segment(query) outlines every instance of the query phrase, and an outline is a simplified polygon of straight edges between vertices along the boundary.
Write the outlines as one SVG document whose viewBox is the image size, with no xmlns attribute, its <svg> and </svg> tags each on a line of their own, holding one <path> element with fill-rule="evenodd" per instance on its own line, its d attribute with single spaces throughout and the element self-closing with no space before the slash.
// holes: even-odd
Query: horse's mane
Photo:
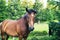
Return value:
<svg viewBox="0 0 60 40">
<path fill-rule="evenodd" d="M 27 14 L 27 13 L 22 17 L 25 19 L 28 17 Z"/>
</svg>

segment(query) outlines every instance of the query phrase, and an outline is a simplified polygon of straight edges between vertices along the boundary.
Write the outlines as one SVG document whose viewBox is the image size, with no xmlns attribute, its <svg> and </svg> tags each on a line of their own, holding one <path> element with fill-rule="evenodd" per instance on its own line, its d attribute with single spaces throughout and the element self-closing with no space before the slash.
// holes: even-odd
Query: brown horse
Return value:
<svg viewBox="0 0 60 40">
<path fill-rule="evenodd" d="M 1 34 L 2 40 L 5 40 L 5 35 L 4 37 L 5 33 L 7 35 L 6 40 L 8 40 L 10 34 L 10 36 L 15 36 L 19 37 L 19 40 L 22 40 L 22 38 L 25 40 L 27 40 L 27 37 L 30 32 L 33 31 L 34 27 L 34 19 L 36 11 L 32 9 L 27 9 L 26 7 L 26 12 L 25 16 L 20 19 L 16 20 L 4 20 L 1 25 Z"/>
<path fill-rule="evenodd" d="M 0 24 L 0 35 L 1 33 L 1 27 L 2 21 Z"/>
</svg>

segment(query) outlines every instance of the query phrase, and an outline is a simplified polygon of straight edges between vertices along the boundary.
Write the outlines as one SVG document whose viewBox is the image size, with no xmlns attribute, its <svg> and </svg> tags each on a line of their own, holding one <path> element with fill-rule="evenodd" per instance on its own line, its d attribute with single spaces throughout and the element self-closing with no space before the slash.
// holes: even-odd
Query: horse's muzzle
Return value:
<svg viewBox="0 0 60 40">
<path fill-rule="evenodd" d="M 29 31 L 33 31 L 34 29 L 34 27 L 29 27 Z"/>
</svg>

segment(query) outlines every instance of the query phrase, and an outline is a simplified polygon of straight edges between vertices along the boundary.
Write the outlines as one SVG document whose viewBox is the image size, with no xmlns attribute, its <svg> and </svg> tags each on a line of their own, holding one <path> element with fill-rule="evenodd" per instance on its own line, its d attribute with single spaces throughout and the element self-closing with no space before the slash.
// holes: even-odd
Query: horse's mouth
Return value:
<svg viewBox="0 0 60 40">
<path fill-rule="evenodd" d="M 33 31 L 35 29 L 30 27 L 29 26 L 29 31 Z"/>
</svg>

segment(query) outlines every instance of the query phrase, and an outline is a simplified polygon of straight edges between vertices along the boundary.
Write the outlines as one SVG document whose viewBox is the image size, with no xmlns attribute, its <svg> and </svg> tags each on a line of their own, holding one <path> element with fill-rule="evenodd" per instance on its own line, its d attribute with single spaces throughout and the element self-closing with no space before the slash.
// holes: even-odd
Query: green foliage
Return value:
<svg viewBox="0 0 60 40">
<path fill-rule="evenodd" d="M 18 19 L 22 17 L 25 13 L 26 11 L 25 12 L 25 8 L 26 7 L 22 6 L 21 5 L 20 2 L 19 4 L 20 0 L 18 1 L 14 0 L 16 1 L 10 1 L 12 2 L 9 1 L 7 6 L 6 3 L 4 0 L 1 0 L 0 3 L 1 3 L 0 6 L 0 22 L 6 19 Z"/>
<path fill-rule="evenodd" d="M 56 39 L 55 35 L 54 37 L 46 37 L 39 39 L 42 40 L 56 40 Z"/>
<path fill-rule="evenodd" d="M 38 40 L 38 38 L 34 37 L 30 40 Z"/>
<path fill-rule="evenodd" d="M 0 22 L 8 18 L 8 17 L 7 14 L 8 16 L 6 9 L 5 1 L 4 0 L 0 0 Z"/>
<path fill-rule="evenodd" d="M 47 8 L 43 9 L 42 3 L 39 2 L 39 0 L 34 0 L 36 1 L 34 5 L 32 5 L 31 1 L 30 3 L 29 1 L 29 5 L 27 4 L 28 2 L 26 1 L 22 1 L 25 3 L 23 3 L 19 0 L 17 0 L 13 1 L 15 0 L 10 0 L 8 1 L 8 5 L 7 6 L 5 0 L 0 0 L 0 14 L 1 18 L 0 16 L 0 22 L 6 19 L 18 19 L 22 17 L 25 13 L 26 12 L 25 9 L 27 6 L 30 8 L 32 8 L 36 10 L 37 12 L 35 19 L 36 19 L 35 22 L 44 21 L 48 21 L 59 20 L 60 22 L 60 2 L 57 2 L 53 0 L 52 1 L 48 1 L 48 3 Z M 22 3 L 22 4 L 21 5 L 21 3 Z M 30 6 L 30 4 L 31 4 L 31 5 Z"/>
<path fill-rule="evenodd" d="M 56 20 L 60 20 L 59 17 L 60 19 L 60 9 L 58 8 L 60 8 L 59 4 L 60 2 L 58 2 L 53 0 L 49 1 L 48 2 L 47 8 L 43 9 L 42 4 L 37 1 L 39 0 L 36 0 L 35 4 L 33 8 L 37 10 L 37 14 L 35 20 L 36 18 L 36 22 L 41 21 L 51 21 Z"/>
<path fill-rule="evenodd" d="M 42 15 L 40 10 L 42 9 L 42 5 L 39 1 L 38 3 L 38 0 L 34 0 L 36 1 L 33 7 L 37 12 L 36 18 L 35 19 L 36 21 L 34 22 L 36 22 L 40 21 L 40 17 L 43 17 L 40 15 Z"/>
<path fill-rule="evenodd" d="M 49 27 L 49 29 L 53 30 L 51 31 L 52 35 L 56 37 L 58 39 L 56 40 L 60 39 L 60 22 L 50 22 Z"/>
<path fill-rule="evenodd" d="M 25 8 L 21 6 L 22 5 L 18 3 L 19 1 L 16 2 L 12 1 L 13 2 L 9 4 L 7 8 L 7 12 L 8 11 L 10 15 L 10 19 L 17 19 L 22 17 L 22 16 L 25 12 Z"/>
</svg>

